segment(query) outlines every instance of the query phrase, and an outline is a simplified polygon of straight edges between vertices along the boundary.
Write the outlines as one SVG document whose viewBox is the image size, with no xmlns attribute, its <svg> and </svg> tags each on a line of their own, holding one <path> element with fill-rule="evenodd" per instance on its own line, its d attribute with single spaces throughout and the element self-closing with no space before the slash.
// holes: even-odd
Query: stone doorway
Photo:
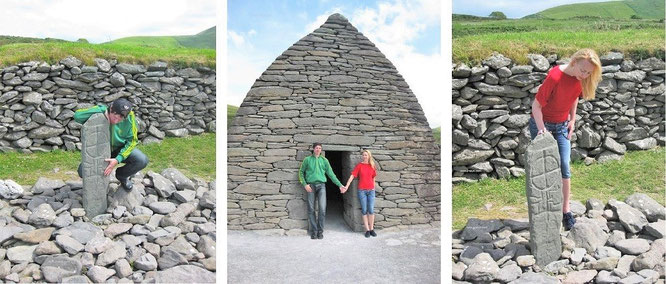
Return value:
<svg viewBox="0 0 666 284">
<path fill-rule="evenodd" d="M 348 190 L 345 194 L 340 194 L 339 187 L 329 180 L 326 182 L 327 191 L 327 225 L 343 227 L 359 232 L 364 231 L 359 201 L 357 195 L 357 180 L 355 179 L 350 186 Z M 343 185 L 346 183 L 355 165 L 360 159 L 359 153 L 348 151 L 325 151 L 324 155 L 328 159 L 335 174 Z"/>
</svg>

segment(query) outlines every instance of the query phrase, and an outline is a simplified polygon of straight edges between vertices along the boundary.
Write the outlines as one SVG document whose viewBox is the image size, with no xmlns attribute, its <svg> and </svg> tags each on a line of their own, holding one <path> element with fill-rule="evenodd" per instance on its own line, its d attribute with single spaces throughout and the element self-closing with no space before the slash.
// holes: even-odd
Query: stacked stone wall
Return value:
<svg viewBox="0 0 666 284">
<path fill-rule="evenodd" d="M 156 62 L 147 66 L 123 63 L 113 60 L 95 59 L 95 66 L 84 65 L 80 60 L 73 57 L 68 57 L 55 64 L 33 61 L 0 68 L 0 151 L 9 151 L 18 150 L 23 152 L 48 151 L 57 149 L 72 150 L 81 149 L 80 135 L 81 125 L 73 120 L 74 111 L 100 104 L 108 105 L 117 98 L 125 97 L 135 105 L 134 111 L 138 121 L 138 136 L 145 143 L 159 141 L 166 136 L 182 136 L 202 133 L 206 131 L 215 132 L 215 117 L 216 97 L 215 84 L 216 78 L 215 71 L 209 68 L 172 68 L 164 62 Z"/>
<path fill-rule="evenodd" d="M 307 229 L 307 211 L 304 187 L 298 182 L 298 170 L 303 159 L 310 154 L 312 142 L 324 143 L 324 151 L 350 151 L 355 162 L 360 162 L 360 150 L 369 148 L 378 164 L 375 211 L 377 228 L 401 225 L 430 223 L 440 219 L 440 152 L 418 101 L 395 68 L 367 38 L 361 34 L 342 16 L 332 15 L 325 24 L 290 47 L 257 79 L 240 108 L 228 133 L 228 229 Z M 338 177 L 344 184 L 350 173 Z"/>
<path fill-rule="evenodd" d="M 478 66 L 470 67 L 464 64 L 454 64 L 452 97 L 453 103 L 453 126 L 452 141 L 454 182 L 477 180 L 489 176 L 500 177 L 524 176 L 524 153 L 530 138 L 528 127 L 532 102 L 547 73 L 553 66 L 567 63 L 569 59 L 535 54 L 528 55 L 530 65 L 519 65 L 500 54 L 495 54 Z M 595 100 L 586 101 L 580 98 L 576 116 L 575 132 L 572 137 L 572 160 L 584 160 L 587 164 L 619 159 L 628 150 L 646 150 L 664 144 L 664 73 L 665 60 L 654 58 L 638 60 L 625 58 L 623 54 L 613 52 L 601 56 L 603 79 L 597 87 Z"/>
</svg>

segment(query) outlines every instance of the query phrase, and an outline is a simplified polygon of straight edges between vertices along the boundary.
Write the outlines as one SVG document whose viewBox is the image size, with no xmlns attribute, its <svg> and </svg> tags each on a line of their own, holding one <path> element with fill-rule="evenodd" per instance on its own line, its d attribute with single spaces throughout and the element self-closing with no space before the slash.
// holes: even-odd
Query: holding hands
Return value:
<svg viewBox="0 0 666 284">
<path fill-rule="evenodd" d="M 347 191 L 348 187 L 346 186 L 340 186 L 340 192 L 343 194 Z"/>
</svg>

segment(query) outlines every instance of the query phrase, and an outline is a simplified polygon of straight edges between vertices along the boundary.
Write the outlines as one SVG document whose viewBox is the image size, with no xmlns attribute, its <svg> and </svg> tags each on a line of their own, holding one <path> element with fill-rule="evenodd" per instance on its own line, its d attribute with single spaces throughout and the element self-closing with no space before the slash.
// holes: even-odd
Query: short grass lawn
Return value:
<svg viewBox="0 0 666 284">
<path fill-rule="evenodd" d="M 572 163 L 572 187 L 571 200 L 578 200 L 584 204 L 588 198 L 596 198 L 605 203 L 611 198 L 622 201 L 628 196 L 634 193 L 644 193 L 663 205 L 666 204 L 664 199 L 665 189 L 665 159 L 666 151 L 662 146 L 648 151 L 636 151 L 628 152 L 622 160 L 587 166 L 579 162 Z M 453 230 L 463 229 L 468 219 L 472 217 L 483 219 L 504 219 L 527 218 L 527 203 L 525 193 L 525 177 L 505 180 L 485 179 L 479 182 L 454 185 L 452 195 Z"/>
<path fill-rule="evenodd" d="M 143 172 L 152 171 L 160 173 L 163 169 L 174 167 L 190 178 L 196 177 L 211 181 L 215 179 L 215 133 L 206 133 L 201 135 L 182 138 L 165 138 L 160 144 L 140 144 L 136 147 L 148 156 L 150 163 Z M 78 180 L 77 170 L 82 154 L 78 151 L 62 151 L 58 150 L 46 153 L 40 153 L 24 154 L 16 152 L 0 153 L 0 179 L 11 179 L 22 185 L 33 185 L 39 177 L 45 177 L 53 179 L 72 180 Z"/>
</svg>

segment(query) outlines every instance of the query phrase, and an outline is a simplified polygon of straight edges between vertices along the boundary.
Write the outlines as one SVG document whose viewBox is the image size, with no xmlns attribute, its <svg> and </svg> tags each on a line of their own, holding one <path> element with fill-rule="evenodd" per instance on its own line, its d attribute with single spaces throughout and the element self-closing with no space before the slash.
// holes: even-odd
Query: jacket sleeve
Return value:
<svg viewBox="0 0 666 284">
<path fill-rule="evenodd" d="M 131 110 L 126 119 L 130 120 L 131 127 L 131 131 L 128 132 L 124 131 L 125 136 L 122 136 L 126 142 L 125 144 L 116 157 L 116 160 L 120 163 L 126 159 L 131 153 L 138 143 L 137 130 L 137 125 L 134 113 Z"/>
<path fill-rule="evenodd" d="M 102 113 L 105 111 L 99 106 L 95 106 L 88 108 L 80 109 L 75 112 L 73 117 L 76 122 L 82 124 L 84 124 L 90 117 L 91 116 L 96 113 Z"/>
<path fill-rule="evenodd" d="M 299 182 L 304 186 L 306 185 L 305 176 L 305 170 L 307 167 L 306 163 L 308 162 L 308 157 L 306 157 L 301 164 L 300 168 L 299 169 Z"/>
<path fill-rule="evenodd" d="M 327 176 L 330 178 L 333 183 L 340 187 L 343 186 L 341 182 L 338 180 L 333 171 L 327 158 L 325 160 L 326 166 L 325 164 L 326 169 L 325 171 Z"/>
</svg>

